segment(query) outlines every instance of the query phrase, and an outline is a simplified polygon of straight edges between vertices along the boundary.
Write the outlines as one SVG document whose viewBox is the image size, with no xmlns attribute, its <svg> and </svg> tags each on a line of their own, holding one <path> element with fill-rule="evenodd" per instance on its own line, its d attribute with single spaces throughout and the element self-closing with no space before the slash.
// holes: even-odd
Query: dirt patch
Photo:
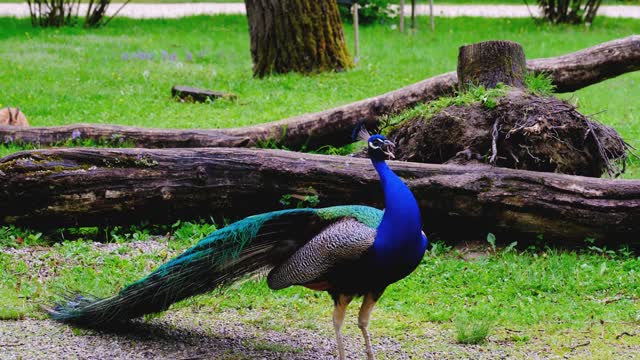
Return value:
<svg viewBox="0 0 640 360">
<path fill-rule="evenodd" d="M 134 321 L 128 329 L 117 331 L 102 331 L 79 329 L 47 320 L 0 321 L 0 359 L 40 358 L 61 359 L 71 358 L 86 359 L 261 359 L 267 360 L 284 359 L 335 359 L 335 339 L 307 329 L 289 329 L 285 332 L 262 329 L 252 325 L 243 324 L 243 319 L 234 310 L 215 315 L 208 312 L 194 312 L 191 308 L 172 312 L 148 322 Z M 401 349 L 400 343 L 390 338 L 378 338 L 375 342 L 375 350 L 382 354 L 397 354 L 397 360 L 410 358 Z M 356 335 L 347 337 L 346 341 L 350 345 L 347 351 L 350 359 L 362 358 L 364 351 L 360 338 Z"/>
<path fill-rule="evenodd" d="M 430 163 L 454 163 L 483 162 L 509 168 L 597 177 L 605 173 L 617 177 L 624 169 L 627 145 L 613 128 L 598 123 L 579 113 L 573 105 L 553 97 L 539 97 L 514 88 L 500 99 L 495 107 L 490 109 L 481 104 L 447 107 L 429 119 L 419 117 L 404 122 L 393 129 L 388 137 L 397 143 L 396 158 L 400 160 Z"/>
</svg>

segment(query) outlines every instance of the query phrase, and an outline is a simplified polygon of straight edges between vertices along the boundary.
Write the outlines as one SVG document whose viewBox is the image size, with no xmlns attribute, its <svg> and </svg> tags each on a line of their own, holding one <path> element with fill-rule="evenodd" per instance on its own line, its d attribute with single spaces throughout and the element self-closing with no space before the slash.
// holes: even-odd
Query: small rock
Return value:
<svg viewBox="0 0 640 360">
<path fill-rule="evenodd" d="M 200 102 L 213 101 L 219 98 L 230 100 L 235 100 L 238 98 L 235 94 L 209 90 L 176 85 L 171 88 L 172 96 L 183 102 Z"/>
</svg>

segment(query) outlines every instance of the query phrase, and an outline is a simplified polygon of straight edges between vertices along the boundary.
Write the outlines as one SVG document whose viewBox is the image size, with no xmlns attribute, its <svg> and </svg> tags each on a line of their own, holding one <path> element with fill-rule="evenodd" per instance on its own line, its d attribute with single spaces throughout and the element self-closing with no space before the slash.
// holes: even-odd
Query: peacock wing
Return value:
<svg viewBox="0 0 640 360">
<path fill-rule="evenodd" d="M 285 288 L 292 285 L 299 285 L 314 282 L 321 278 L 337 265 L 355 261 L 361 258 L 372 246 L 376 235 L 376 229 L 353 218 L 342 218 L 326 227 L 287 259 L 272 270 L 267 277 L 268 286 L 275 290 Z"/>
</svg>

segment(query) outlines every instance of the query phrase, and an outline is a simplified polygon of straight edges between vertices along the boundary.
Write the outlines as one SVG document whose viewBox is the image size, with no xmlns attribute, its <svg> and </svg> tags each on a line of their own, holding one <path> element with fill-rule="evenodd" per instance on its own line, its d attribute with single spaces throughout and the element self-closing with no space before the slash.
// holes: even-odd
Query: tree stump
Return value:
<svg viewBox="0 0 640 360">
<path fill-rule="evenodd" d="M 459 51 L 457 72 L 459 83 L 459 88 L 462 90 L 468 89 L 469 84 L 481 85 L 487 88 L 495 88 L 498 83 L 502 83 L 509 86 L 517 88 L 524 88 L 524 77 L 527 69 L 524 51 L 520 44 L 509 41 L 488 41 L 460 47 Z"/>
<path fill-rule="evenodd" d="M 488 95 L 481 95 L 477 101 L 448 107 L 438 110 L 429 118 L 418 115 L 395 126 L 388 136 L 398 144 L 397 159 L 408 161 L 466 164 L 471 163 L 487 163 L 502 167 L 596 177 L 606 173 L 611 176 L 616 176 L 623 172 L 625 167 L 627 145 L 614 129 L 598 123 L 579 113 L 574 106 L 551 96 L 541 96 L 527 91 L 524 80 L 526 62 L 523 49 L 516 43 L 505 41 L 492 41 L 461 47 L 458 66 L 458 74 L 460 89 L 469 90 L 469 84 L 480 85 L 488 89 L 496 87 L 499 82 L 508 85 L 497 99 L 487 99 Z M 486 90 L 472 90 L 478 93 Z"/>
</svg>

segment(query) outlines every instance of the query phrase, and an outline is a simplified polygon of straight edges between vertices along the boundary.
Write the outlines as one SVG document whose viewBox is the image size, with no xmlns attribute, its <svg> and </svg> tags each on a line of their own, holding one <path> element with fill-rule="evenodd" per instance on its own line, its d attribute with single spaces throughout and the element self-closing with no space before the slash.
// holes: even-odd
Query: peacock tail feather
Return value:
<svg viewBox="0 0 640 360">
<path fill-rule="evenodd" d="M 78 295 L 66 296 L 66 302 L 49 310 L 50 316 L 56 320 L 88 326 L 116 325 L 129 319 L 166 310 L 171 304 L 189 297 L 207 292 L 219 287 L 227 285 L 245 276 L 273 268 L 287 258 L 328 225 L 344 218 L 354 218 L 364 224 L 373 228 L 378 226 L 382 218 L 383 211 L 371 207 L 351 205 L 316 209 L 307 208 L 276 211 L 252 216 L 236 222 L 214 232 L 180 255 L 159 267 L 149 275 L 127 286 L 114 296 L 102 299 L 89 296 Z"/>
</svg>

